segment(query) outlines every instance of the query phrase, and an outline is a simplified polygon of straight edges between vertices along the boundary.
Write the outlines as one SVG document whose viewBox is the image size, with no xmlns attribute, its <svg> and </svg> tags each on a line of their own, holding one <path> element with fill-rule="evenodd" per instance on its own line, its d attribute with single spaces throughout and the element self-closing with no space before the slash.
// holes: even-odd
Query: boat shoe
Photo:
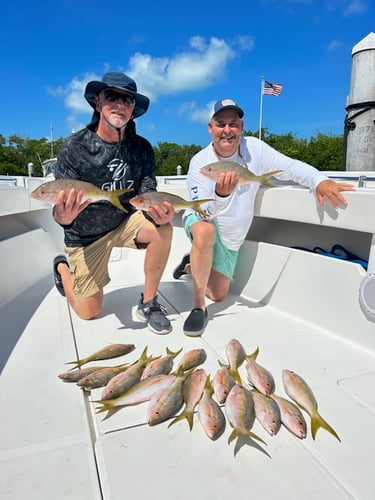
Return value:
<svg viewBox="0 0 375 500">
<path fill-rule="evenodd" d="M 194 308 L 190 313 L 184 323 L 183 328 L 184 334 L 191 337 L 200 336 L 203 332 L 207 324 L 208 320 L 208 313 L 206 308 L 204 311 L 200 308 Z"/>
<path fill-rule="evenodd" d="M 190 264 L 190 254 L 186 254 L 182 259 L 182 260 L 178 266 L 175 269 L 173 273 L 173 277 L 174 279 L 178 279 L 182 276 L 188 273 L 185 272 L 185 268 L 187 264 Z"/>
<path fill-rule="evenodd" d="M 166 316 L 167 311 L 165 307 L 157 302 L 157 295 L 151 300 L 143 303 L 144 294 L 141 294 L 136 313 L 139 320 L 147 322 L 149 328 L 153 333 L 160 334 L 166 334 L 173 330 L 169 320 Z"/>
<path fill-rule="evenodd" d="M 69 268 L 69 264 L 66 257 L 63 255 L 59 255 L 54 258 L 53 265 L 53 269 L 54 279 L 55 285 L 60 294 L 65 297 L 65 292 L 62 281 L 61 276 L 57 269 L 57 268 L 60 263 L 66 264 Z"/>
</svg>

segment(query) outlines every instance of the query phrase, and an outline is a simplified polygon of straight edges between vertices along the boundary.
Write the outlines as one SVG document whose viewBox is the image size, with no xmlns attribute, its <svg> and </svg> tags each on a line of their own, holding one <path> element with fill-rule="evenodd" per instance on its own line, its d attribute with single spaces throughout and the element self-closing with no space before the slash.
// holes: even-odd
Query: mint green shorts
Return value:
<svg viewBox="0 0 375 500">
<path fill-rule="evenodd" d="M 190 240 L 192 241 L 192 235 L 189 228 L 196 222 L 204 222 L 213 224 L 215 228 L 216 236 L 213 252 L 213 262 L 212 267 L 218 272 L 229 278 L 232 282 L 234 272 L 238 257 L 238 251 L 228 249 L 221 241 L 217 225 L 214 220 L 208 221 L 204 221 L 195 213 L 191 213 L 185 218 L 184 225 L 185 231 Z"/>
</svg>

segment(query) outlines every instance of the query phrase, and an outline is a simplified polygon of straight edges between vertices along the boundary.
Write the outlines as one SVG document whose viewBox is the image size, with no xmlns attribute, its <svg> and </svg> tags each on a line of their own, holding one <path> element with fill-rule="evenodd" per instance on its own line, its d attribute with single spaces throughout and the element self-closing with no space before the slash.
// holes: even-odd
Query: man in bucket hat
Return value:
<svg viewBox="0 0 375 500">
<path fill-rule="evenodd" d="M 132 189 L 119 197 L 125 212 L 109 203 L 82 201 L 83 193 L 74 189 L 58 192 L 53 212 L 55 220 L 64 228 L 66 251 L 69 257 L 69 262 L 63 254 L 54 259 L 53 269 L 56 287 L 67 299 L 77 314 L 84 319 L 93 319 L 100 313 L 103 302 L 103 288 L 110 280 L 108 272 L 108 261 L 113 247 L 146 248 L 144 265 L 145 283 L 137 308 L 137 317 L 148 324 L 150 330 L 160 335 L 171 332 L 171 324 L 166 315 L 166 308 L 157 301 L 157 290 L 169 256 L 172 234 L 173 206 L 165 201 L 164 210 L 157 206 L 151 208 L 146 217 L 143 212 L 135 210 L 129 203 L 130 198 L 140 193 L 156 190 L 155 161 L 152 146 L 146 139 L 136 134 L 134 120 L 143 115 L 149 107 L 149 99 L 138 92 L 136 82 L 124 73 L 111 72 L 104 75 L 101 81 L 90 81 L 85 88 L 85 98 L 94 110 L 91 123 L 83 129 L 71 135 L 62 145 L 56 167 L 56 179 L 71 178 L 89 182 L 104 190 Z"/>
</svg>

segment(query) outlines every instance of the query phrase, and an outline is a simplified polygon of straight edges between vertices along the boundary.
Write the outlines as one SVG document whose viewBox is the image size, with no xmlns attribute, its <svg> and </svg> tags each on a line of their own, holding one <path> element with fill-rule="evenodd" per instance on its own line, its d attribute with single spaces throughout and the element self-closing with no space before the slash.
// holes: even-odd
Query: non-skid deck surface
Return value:
<svg viewBox="0 0 375 500">
<path fill-rule="evenodd" d="M 372 454 L 375 448 L 374 425 L 375 417 L 374 386 L 375 378 L 373 354 L 339 338 L 336 332 L 324 331 L 268 305 L 255 305 L 237 295 L 231 295 L 222 304 L 208 304 L 210 320 L 202 337 L 194 339 L 185 337 L 181 327 L 193 304 L 190 279 L 172 280 L 172 270 L 183 253 L 178 246 L 174 249 L 159 291 L 159 299 L 167 308 L 174 329 L 169 335 L 157 336 L 136 319 L 134 311 L 143 287 L 143 252 L 121 251 L 111 264 L 112 281 L 106 289 L 103 313 L 95 321 L 82 321 L 71 312 L 71 324 L 65 300 L 53 288 L 30 322 L 0 380 L 1 426 L 2 430 L 0 459 L 1 463 L 0 498 L 18 500 L 26 498 L 84 500 L 103 498 L 107 500 L 152 499 L 247 499 L 251 497 L 265 499 L 373 499 L 375 488 Z M 168 421 L 150 428 L 146 422 L 147 404 L 122 409 L 106 420 L 103 414 L 95 414 L 95 401 L 102 391 L 98 389 L 87 395 L 74 384 L 65 384 L 56 375 L 67 369 L 64 363 L 78 357 L 84 357 L 109 343 L 134 343 L 137 349 L 124 357 L 111 360 L 112 364 L 135 361 L 147 345 L 149 354 L 163 356 L 167 347 L 174 352 L 183 347 L 183 353 L 198 347 L 206 349 L 208 357 L 203 367 L 212 377 L 218 367 L 218 359 L 225 361 L 225 346 L 231 338 L 237 338 L 249 353 L 259 346 L 258 361 L 275 375 L 277 394 L 285 396 L 281 381 L 281 369 L 286 368 L 296 371 L 309 383 L 316 396 L 322 416 L 333 426 L 342 439 L 341 443 L 323 429 L 319 430 L 315 442 L 310 435 L 302 442 L 284 428 L 271 438 L 256 421 L 253 429 L 268 445 L 244 438 L 228 445 L 227 440 L 231 430 L 228 423 L 224 434 L 215 442 L 210 441 L 196 416 L 191 433 L 185 420 L 168 428 Z"/>
<path fill-rule="evenodd" d="M 271 371 L 276 381 L 278 394 L 285 396 L 281 380 L 281 370 L 286 367 L 302 375 L 314 390 L 323 417 L 334 427 L 341 438 L 341 443 L 324 430 L 320 429 L 314 442 L 310 435 L 301 442 L 283 427 L 275 437 L 270 437 L 257 421 L 253 429 L 268 445 L 245 439 L 228 445 L 227 440 L 231 430 L 228 424 L 225 433 L 215 442 L 210 442 L 196 416 L 192 433 L 184 420 L 168 428 L 169 421 L 150 428 L 146 421 L 147 404 L 122 409 L 105 419 L 105 413 L 93 415 L 98 437 L 95 447 L 103 490 L 109 498 L 121 499 L 126 492 L 130 497 L 146 498 L 151 491 L 154 498 L 210 498 L 225 499 L 232 493 L 239 499 L 248 498 L 250 493 L 262 498 L 372 498 L 375 484 L 366 455 L 369 450 L 369 441 L 374 439 L 372 431 L 375 408 L 373 394 L 366 386 L 375 380 L 374 357 L 338 339 L 336 334 L 320 330 L 269 306 L 254 305 L 239 296 L 230 295 L 224 303 L 208 305 L 210 320 L 202 337 L 193 339 L 183 335 L 182 325 L 191 308 L 192 294 L 189 277 L 175 282 L 172 277 L 173 264 L 177 262 L 171 258 L 159 291 L 159 299 L 167 308 L 174 328 L 170 334 L 163 336 L 154 335 L 136 319 L 134 312 L 142 287 L 142 279 L 136 270 L 142 268 L 143 257 L 138 251 L 132 258 L 132 271 L 127 267 L 127 285 L 121 284 L 121 271 L 116 272 L 116 262 L 112 266 L 113 280 L 107 291 L 103 315 L 95 324 L 95 334 L 91 324 L 77 319 L 73 321 L 79 353 L 88 353 L 109 342 L 136 343 L 136 350 L 122 359 L 131 361 L 137 360 L 146 345 L 151 355 L 164 355 L 166 347 L 173 351 L 183 348 L 183 352 L 176 358 L 175 366 L 184 352 L 200 347 L 206 349 L 208 357 L 203 367 L 212 377 L 218 368 L 218 359 L 225 361 L 225 346 L 231 338 L 238 338 L 248 353 L 259 347 L 258 361 Z M 91 400 L 100 399 L 101 388 L 91 393 Z M 90 403 L 93 410 L 99 406 Z M 242 371 L 244 383 L 247 375 Z M 311 419 L 306 415 L 308 426 Z"/>
</svg>

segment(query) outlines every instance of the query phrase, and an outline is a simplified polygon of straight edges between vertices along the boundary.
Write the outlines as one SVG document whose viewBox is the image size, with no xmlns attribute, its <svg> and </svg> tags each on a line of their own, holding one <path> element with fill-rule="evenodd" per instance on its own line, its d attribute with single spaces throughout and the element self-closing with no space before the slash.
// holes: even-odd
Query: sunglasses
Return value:
<svg viewBox="0 0 375 500">
<path fill-rule="evenodd" d="M 106 100 L 110 102 L 115 102 L 119 100 L 121 100 L 124 104 L 129 106 L 135 103 L 135 100 L 133 96 L 129 95 L 122 94 L 112 90 L 105 90 L 101 92 L 101 94 L 104 98 Z"/>
</svg>

